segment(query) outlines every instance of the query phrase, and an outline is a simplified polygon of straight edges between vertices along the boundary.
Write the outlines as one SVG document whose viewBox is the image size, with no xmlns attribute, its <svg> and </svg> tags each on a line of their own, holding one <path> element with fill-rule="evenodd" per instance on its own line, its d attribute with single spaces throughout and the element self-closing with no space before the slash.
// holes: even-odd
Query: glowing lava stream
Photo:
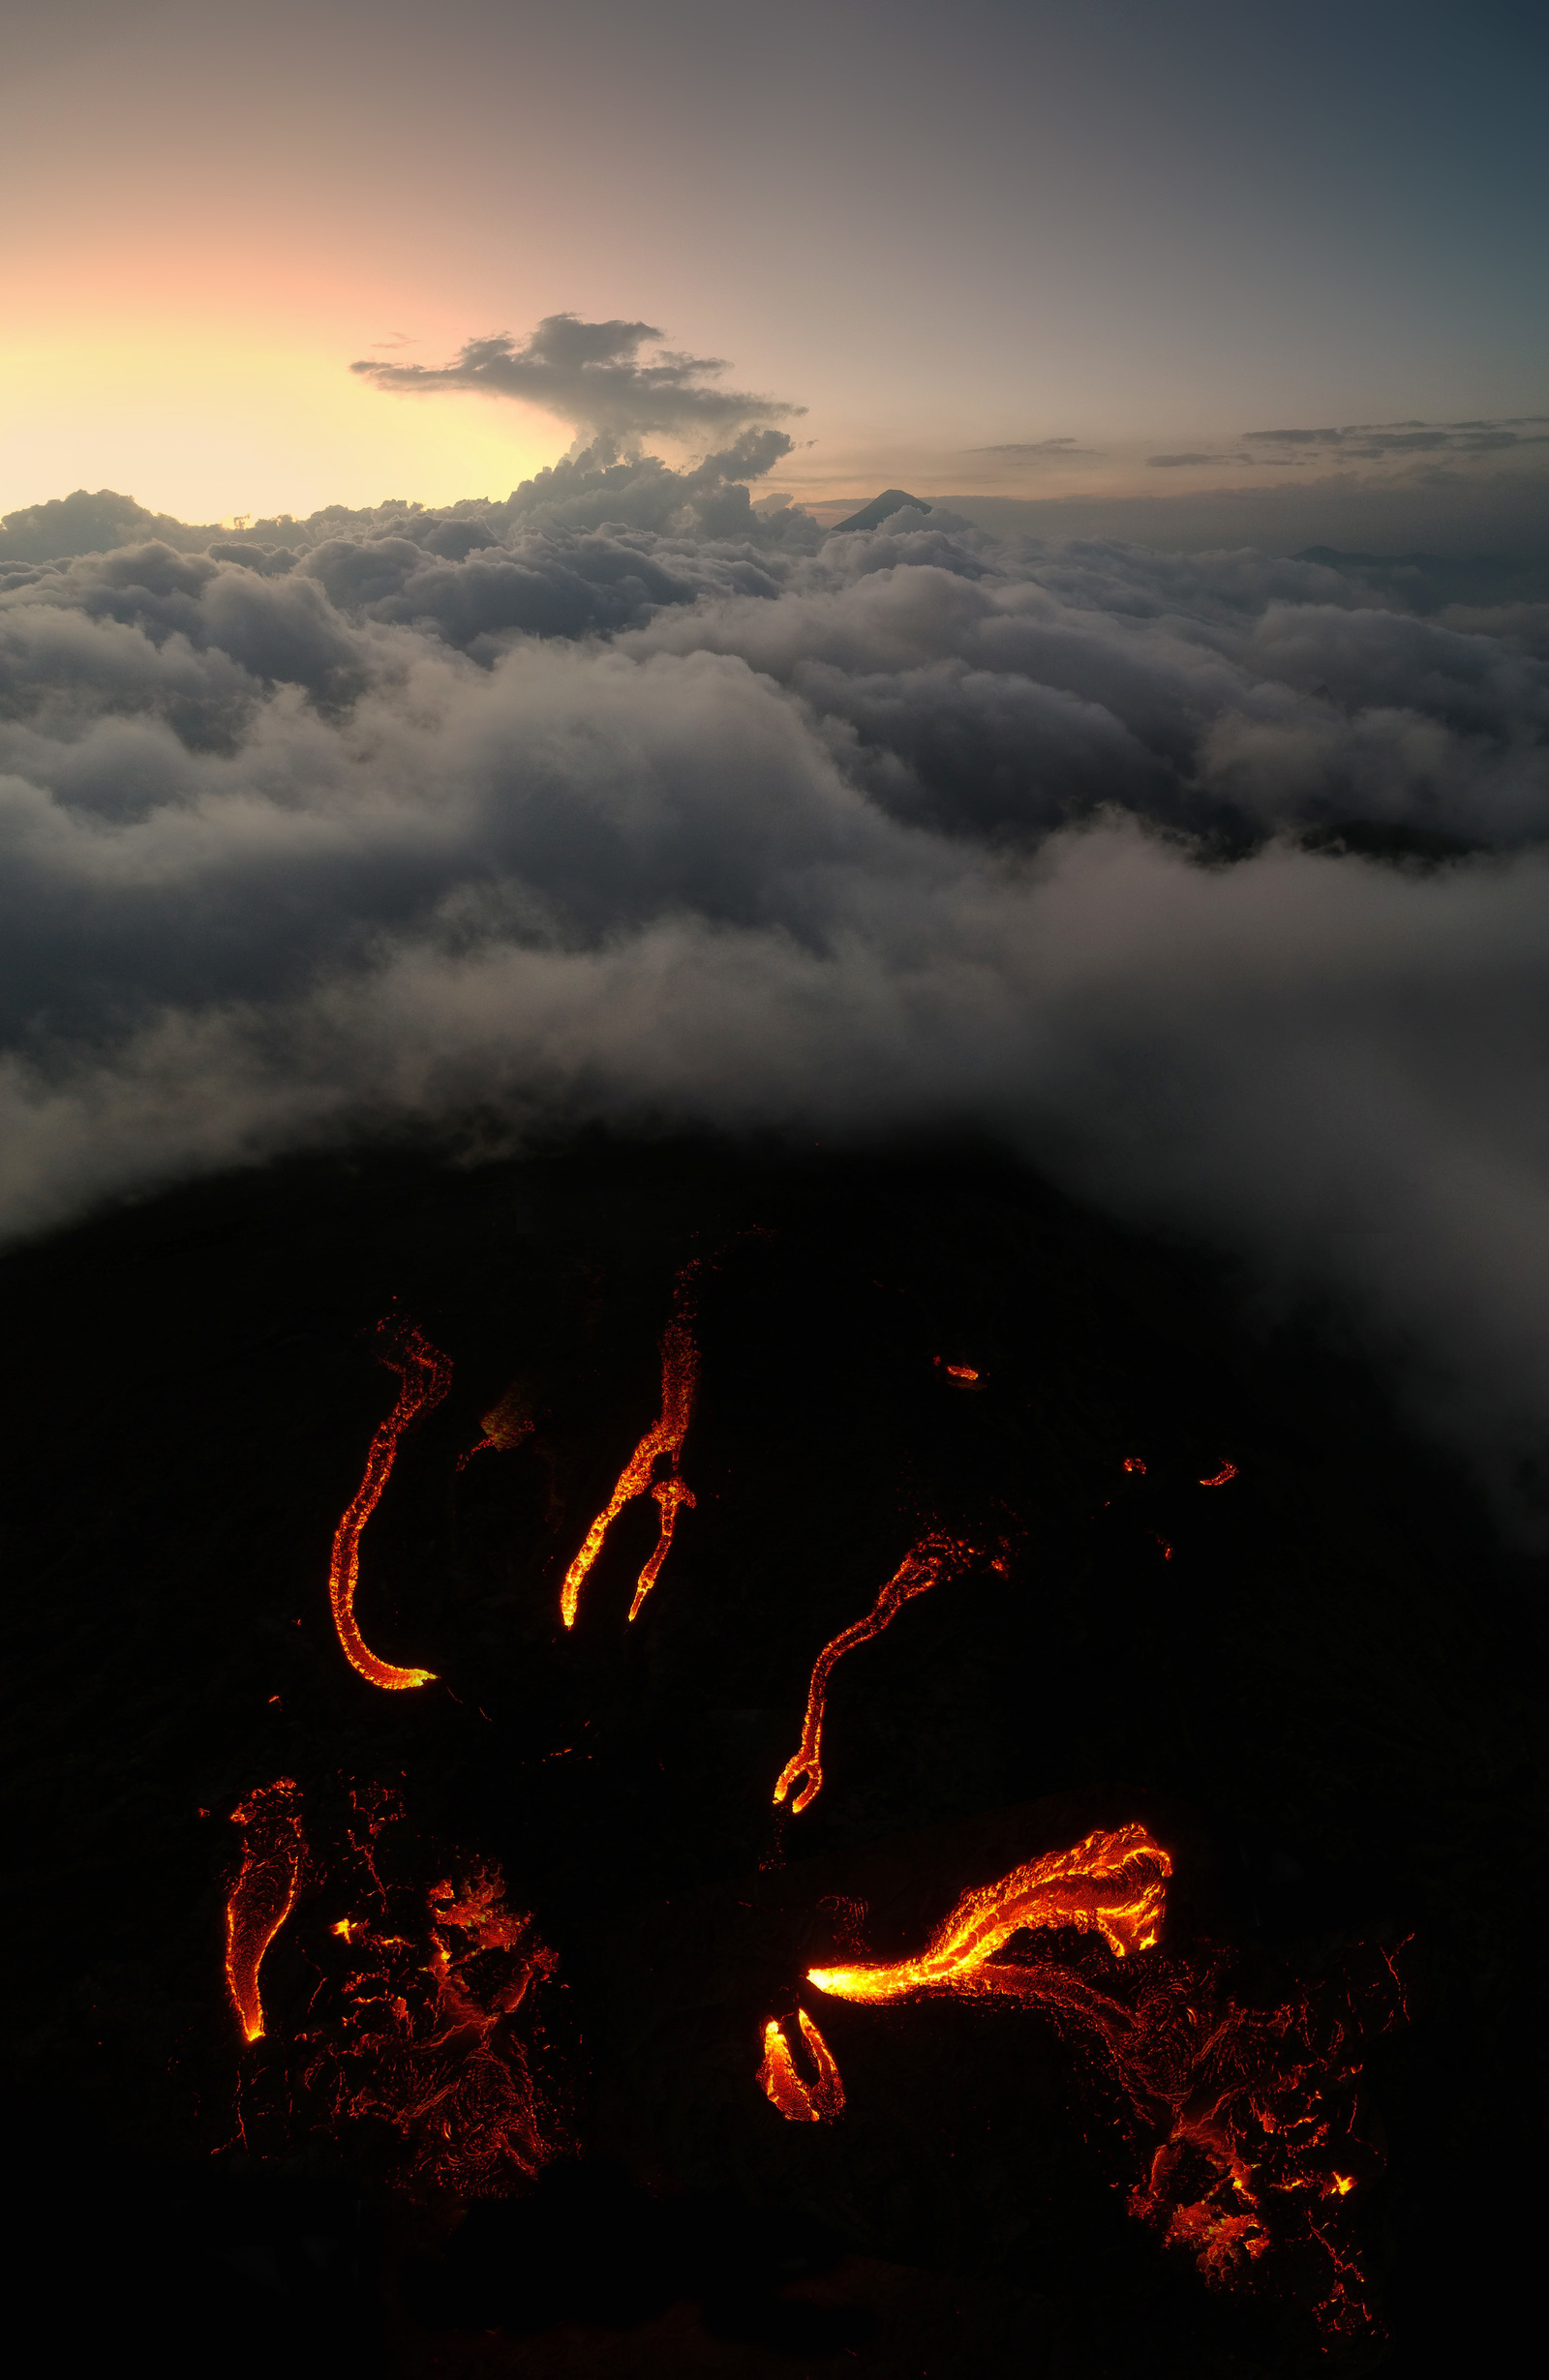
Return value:
<svg viewBox="0 0 1549 2380">
<path fill-rule="evenodd" d="M 232 1822 L 245 1828 L 243 1864 L 228 1899 L 226 1973 L 232 2002 L 249 2043 L 258 2039 L 265 2030 L 258 1978 L 264 1955 L 293 1908 L 304 1851 L 300 1821 L 301 1791 L 292 1780 L 283 1778 L 257 1790 L 231 1813 Z"/>
<path fill-rule="evenodd" d="M 879 1593 L 871 1612 L 825 1646 L 813 1666 L 800 1748 L 778 1777 L 772 1799 L 780 1805 L 793 1786 L 805 1774 L 808 1780 L 791 1806 L 798 1815 L 812 1801 L 822 1785 L 821 1739 L 828 1680 L 835 1665 L 846 1651 L 885 1630 L 905 1601 L 930 1588 L 941 1580 L 959 1575 L 982 1557 L 980 1548 L 934 1531 L 920 1540 Z"/>
<path fill-rule="evenodd" d="M 1172 1862 L 1141 1823 L 1132 1823 L 1111 1831 L 1096 1830 L 1073 1849 L 1031 1859 L 1003 1878 L 964 1894 L 919 1956 L 895 1962 L 811 1970 L 806 1979 L 827 1996 L 860 2002 L 881 2002 L 920 1989 L 1004 1989 L 1007 1973 L 981 1975 L 995 1951 L 1019 1930 L 1068 1928 L 1098 1931 L 1117 1958 L 1154 1947 L 1159 1936 Z"/>
<path fill-rule="evenodd" d="M 649 1491 L 659 1505 L 660 1521 L 658 1542 L 639 1577 L 627 1619 L 632 1622 L 656 1580 L 672 1542 L 678 1513 L 682 1506 L 693 1506 L 696 1498 L 677 1473 L 682 1448 L 691 1416 L 698 1372 L 698 1352 L 688 1319 L 681 1311 L 668 1323 L 661 1341 L 662 1372 L 661 1415 L 640 1441 L 620 1477 L 607 1505 L 594 1520 L 564 1579 L 561 1601 L 562 1619 L 566 1630 L 574 1625 L 581 1589 L 613 1522 L 627 1501 Z M 653 1482 L 652 1474 L 658 1458 L 670 1462 L 669 1475 Z"/>
<path fill-rule="evenodd" d="M 817 2069 L 817 2080 L 809 2086 L 797 2071 L 785 2033 L 778 2020 L 771 2017 L 764 2029 L 765 2055 L 757 2078 L 767 2096 L 785 2119 L 794 2122 L 834 2122 L 841 2114 L 846 2101 L 837 2066 L 817 2026 L 804 2009 L 797 2009 L 801 2032 Z"/>
<path fill-rule="evenodd" d="M 342 1649 L 357 1672 L 380 1689 L 401 1690 L 433 1681 L 435 1673 L 418 1668 L 400 1668 L 378 1659 L 364 1643 L 354 1617 L 353 1603 L 357 1584 L 360 1537 L 382 1493 L 394 1462 L 400 1436 L 412 1420 L 440 1401 L 450 1385 L 451 1360 L 432 1345 L 415 1327 L 383 1322 L 378 1333 L 397 1332 L 379 1350 L 380 1361 L 401 1375 L 403 1386 L 396 1404 L 372 1440 L 361 1486 L 342 1519 L 333 1543 L 329 1582 L 330 1599 Z"/>
</svg>

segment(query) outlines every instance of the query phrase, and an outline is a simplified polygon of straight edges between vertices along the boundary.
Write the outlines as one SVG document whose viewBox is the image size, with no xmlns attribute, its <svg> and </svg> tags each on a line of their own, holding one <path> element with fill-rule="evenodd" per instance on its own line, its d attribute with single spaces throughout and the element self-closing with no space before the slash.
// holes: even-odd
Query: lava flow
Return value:
<svg viewBox="0 0 1549 2380">
<path fill-rule="evenodd" d="M 380 1688 L 398 1691 L 431 1682 L 436 1673 L 417 1668 L 400 1668 L 380 1659 L 365 1645 L 354 1617 L 353 1606 L 358 1577 L 360 1538 L 391 1473 L 400 1438 L 410 1422 L 441 1401 L 450 1385 L 452 1364 L 412 1326 L 384 1322 L 379 1326 L 380 1362 L 399 1374 L 403 1384 L 395 1407 L 373 1436 L 361 1486 L 341 1521 L 333 1543 L 329 1582 L 330 1598 L 342 1649 L 358 1673 Z"/>
<path fill-rule="evenodd" d="M 1225 1986 L 1230 1953 L 1208 1945 L 1173 1958 L 1157 1949 L 1170 1860 L 1141 1825 L 1095 1833 L 1070 1853 L 1048 1854 L 963 1896 L 920 1955 L 894 1962 L 810 1970 L 808 1982 L 831 1997 L 872 2003 L 917 1993 L 1010 1998 L 1042 2014 L 1085 2051 L 1097 2050 L 1127 2103 L 1123 2125 L 1145 2177 L 1129 2190 L 1128 2210 L 1193 2256 L 1207 2283 L 1230 2287 L 1250 2278 L 1270 2250 L 1328 2338 L 1378 2335 L 1347 2213 L 1353 2192 L 1382 2170 L 1382 2153 L 1363 2130 L 1359 2084 L 1363 2039 L 1403 2019 L 1405 1997 L 1390 1954 L 1352 1950 L 1335 1974 L 1269 2008 L 1236 2003 Z M 1093 1972 L 1097 1943 L 1063 1944 L 1015 1963 L 996 1957 L 1017 1931 L 1096 1935 L 1125 1967 Z"/>
<path fill-rule="evenodd" d="M 928 1987 L 974 1991 L 989 1959 L 1017 1931 L 1050 1928 L 1096 1930 L 1117 1958 L 1153 1947 L 1159 1937 L 1171 1860 L 1140 1823 L 1107 1832 L 1096 1830 L 1073 1849 L 1030 1860 L 1002 1879 L 964 1894 L 921 1954 L 902 1961 L 810 1971 L 808 1980 L 828 1996 L 875 2003 Z M 1003 1988 L 999 1974 L 987 1988 Z"/>
<path fill-rule="evenodd" d="M 897 1571 L 881 1589 L 870 1612 L 824 1647 L 813 1666 L 800 1748 L 780 1773 L 772 1798 L 780 1805 L 798 1779 L 805 1775 L 807 1781 L 792 1804 L 793 1814 L 800 1814 L 812 1801 L 822 1785 L 821 1741 L 828 1681 L 835 1665 L 845 1652 L 886 1629 L 905 1601 L 966 1570 L 981 1558 L 981 1548 L 932 1531 L 912 1548 Z"/>
<path fill-rule="evenodd" d="M 407 1824 L 399 1798 L 383 1787 L 349 1792 L 343 1823 L 316 1820 L 307 1867 L 316 1884 L 297 1944 L 316 1979 L 304 2021 L 291 2036 L 266 2043 L 262 2064 L 246 2064 L 238 2093 L 238 2131 L 250 2154 L 292 2155 L 307 2137 L 358 2138 L 391 2188 L 415 2200 L 500 2194 L 551 2160 L 566 2132 L 538 2055 L 543 2031 L 534 1992 L 558 1964 L 526 1914 L 509 1907 L 500 1867 L 437 1852 Z"/>
<path fill-rule="evenodd" d="M 767 2096 L 784 2118 L 793 2122 L 835 2122 L 844 2109 L 844 2093 L 837 2066 L 819 2030 L 805 2009 L 797 2009 L 801 2032 L 816 2069 L 816 2080 L 809 2085 L 796 2068 L 787 2036 L 778 2020 L 771 2017 L 764 2028 L 765 2055 L 757 2078 Z"/>
<path fill-rule="evenodd" d="M 696 1500 L 677 1470 L 691 1415 L 698 1375 L 698 1351 L 683 1296 L 685 1276 L 680 1282 L 678 1308 L 663 1333 L 661 1414 L 641 1439 L 620 1476 L 609 1502 L 593 1521 L 564 1579 L 561 1601 L 562 1619 L 566 1630 L 574 1624 L 583 1584 L 616 1518 L 627 1502 L 648 1491 L 655 1498 L 660 1514 L 658 1542 L 639 1576 L 628 1617 L 632 1623 L 656 1580 L 672 1542 L 679 1509 Z M 656 1463 L 663 1459 L 669 1466 L 666 1476 L 653 1479 Z"/>
<path fill-rule="evenodd" d="M 1220 1470 L 1213 1476 L 1202 1478 L 1198 1483 L 1204 1487 L 1222 1487 L 1239 1475 L 1237 1466 L 1230 1461 L 1224 1461 Z"/>
<path fill-rule="evenodd" d="M 247 2041 L 257 2041 L 265 2032 L 258 1978 L 264 1955 L 293 1909 L 305 1848 L 300 1820 L 301 1791 L 291 1779 L 283 1778 L 251 1793 L 230 1816 L 244 1830 L 243 1862 L 228 1898 L 226 1970 L 229 1992 Z"/>
</svg>

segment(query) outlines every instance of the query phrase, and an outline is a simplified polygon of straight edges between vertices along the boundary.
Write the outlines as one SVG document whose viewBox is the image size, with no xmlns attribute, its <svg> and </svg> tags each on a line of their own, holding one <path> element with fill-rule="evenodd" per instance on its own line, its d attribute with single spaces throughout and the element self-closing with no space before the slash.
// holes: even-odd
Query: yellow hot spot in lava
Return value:
<svg viewBox="0 0 1549 2380">
<path fill-rule="evenodd" d="M 228 1899 L 226 1971 L 230 1997 L 249 2043 L 259 2038 L 265 2030 L 258 1978 L 264 1955 L 294 1906 L 304 1848 L 300 1823 L 300 1790 L 292 1780 L 283 1778 L 256 1790 L 230 1816 L 244 1830 L 243 1863 Z"/>
<path fill-rule="evenodd" d="M 976 1989 L 992 1955 L 1017 1931 L 1065 1928 L 1098 1931 L 1117 1957 L 1152 1947 L 1158 1940 L 1171 1860 L 1141 1824 L 1133 1823 L 1112 1831 L 1095 1831 L 1073 1849 L 1029 1860 L 1006 1877 L 964 1894 L 921 1954 L 895 1962 L 809 1971 L 807 1980 L 828 1996 L 875 2003 L 921 1989 Z"/>
<path fill-rule="evenodd" d="M 1205 1487 L 1220 1487 L 1228 1483 L 1238 1475 L 1237 1466 L 1232 1462 L 1225 1461 L 1218 1473 L 1210 1477 L 1200 1479 L 1199 1484 Z"/>
<path fill-rule="evenodd" d="M 1347 2195 L 1354 2186 L 1355 2177 L 1335 2173 L 1332 2177 L 1337 2193 L 1341 2196 Z"/>
<path fill-rule="evenodd" d="M 562 1621 L 567 1629 L 573 1626 L 583 1584 L 599 1552 L 611 1525 L 626 1503 L 649 1491 L 655 1498 L 660 1511 L 659 1541 L 640 1575 L 628 1617 L 632 1621 L 655 1582 L 672 1542 L 678 1511 L 696 1500 L 678 1475 L 678 1463 L 691 1415 L 698 1372 L 698 1351 L 686 1317 L 680 1312 L 667 1325 L 661 1343 L 662 1369 L 661 1414 L 642 1438 L 620 1476 L 608 1504 L 592 1522 L 565 1577 L 561 1599 Z M 653 1473 L 659 1458 L 671 1464 L 668 1477 L 653 1482 Z"/>
<path fill-rule="evenodd" d="M 835 2122 L 844 2108 L 844 2093 L 837 2066 L 816 2024 L 804 2009 L 797 2010 L 802 2034 L 816 2069 L 816 2079 L 809 2085 L 797 2070 L 786 2034 L 777 2019 L 768 2020 L 764 2034 L 764 2056 L 757 2078 L 767 2096 L 787 2121 Z"/>
<path fill-rule="evenodd" d="M 349 1943 L 352 1938 L 353 1921 L 347 1917 L 335 1922 L 330 1929 L 333 1934 Z"/>
<path fill-rule="evenodd" d="M 779 1805 L 804 1773 L 807 1781 L 792 1804 L 793 1814 L 800 1814 L 814 1798 L 822 1784 L 821 1740 L 828 1679 L 837 1660 L 848 1650 L 884 1630 L 907 1599 L 968 1568 L 981 1556 L 979 1548 L 933 1531 L 921 1540 L 879 1592 L 872 1611 L 823 1648 L 812 1670 L 801 1745 L 776 1781 L 773 1798 Z"/>
<path fill-rule="evenodd" d="M 1137 1458 L 1126 1458 L 1123 1462 L 1123 1469 L 1127 1473 L 1143 1475 L 1146 1471 L 1146 1465 L 1143 1460 Z"/>
<path fill-rule="evenodd" d="M 400 1327 L 379 1349 L 380 1362 L 400 1374 L 403 1384 L 396 1405 L 372 1439 L 361 1487 L 344 1515 L 335 1536 L 330 1565 L 330 1599 L 342 1649 L 358 1673 L 381 1689 L 401 1690 L 431 1682 L 435 1673 L 416 1668 L 400 1668 L 380 1660 L 366 1646 L 354 1618 L 353 1606 L 358 1577 L 360 1537 L 382 1493 L 394 1462 L 400 1437 L 410 1422 L 441 1401 L 450 1385 L 451 1360 L 429 1343 L 415 1326 Z M 385 1334 L 393 1327 L 383 1323 L 379 1329 Z"/>
</svg>

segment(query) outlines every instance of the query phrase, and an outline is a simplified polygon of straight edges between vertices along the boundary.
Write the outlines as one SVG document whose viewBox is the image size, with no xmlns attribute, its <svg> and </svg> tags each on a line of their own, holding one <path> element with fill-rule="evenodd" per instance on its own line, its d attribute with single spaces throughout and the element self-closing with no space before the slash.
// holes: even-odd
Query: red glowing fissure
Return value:
<svg viewBox="0 0 1549 2380">
<path fill-rule="evenodd" d="M 811 1672 L 801 1744 L 780 1774 L 774 1791 L 774 1803 L 781 1804 L 796 1782 L 805 1775 L 807 1781 L 791 1805 L 793 1814 L 800 1814 L 810 1804 L 822 1786 L 821 1744 L 828 1682 L 833 1670 L 843 1654 L 886 1629 L 905 1601 L 971 1568 L 982 1556 L 982 1548 L 934 1530 L 922 1538 L 879 1592 L 871 1611 L 823 1648 Z"/>
<path fill-rule="evenodd" d="M 358 1581 L 360 1538 L 391 1474 L 401 1435 L 410 1423 L 443 1400 L 451 1381 L 451 1360 L 433 1346 L 414 1326 L 389 1319 L 379 1326 L 379 1360 L 401 1376 L 402 1389 L 392 1411 L 373 1436 L 360 1488 L 340 1521 L 333 1544 L 329 1580 L 330 1600 L 342 1650 L 359 1674 L 380 1689 L 403 1690 L 432 1682 L 435 1673 L 423 1669 L 399 1667 L 378 1658 L 364 1642 L 354 1616 L 354 1599 Z"/>
<path fill-rule="evenodd" d="M 282 1778 L 250 1793 L 230 1816 L 244 1830 L 243 1860 L 228 1896 L 226 1972 L 229 1993 L 247 2042 L 258 2040 L 265 2031 L 258 1974 L 266 1952 L 294 1907 L 304 1855 L 300 1791 L 293 1780 Z"/>
<path fill-rule="evenodd" d="M 656 1581 L 671 1546 L 680 1509 L 694 1505 L 695 1497 L 678 1473 L 682 1449 L 692 1413 L 700 1361 L 685 1299 L 692 1267 L 679 1280 L 677 1310 L 664 1330 L 661 1345 L 661 1414 L 640 1440 L 620 1476 L 608 1503 L 594 1519 L 566 1574 L 562 1589 L 561 1613 L 565 1629 L 573 1627 L 583 1585 L 613 1523 L 627 1502 L 649 1491 L 656 1501 L 660 1516 L 658 1541 L 638 1578 L 627 1619 L 633 1622 Z M 654 1477 L 657 1463 L 664 1461 L 669 1466 L 665 1476 Z"/>
</svg>

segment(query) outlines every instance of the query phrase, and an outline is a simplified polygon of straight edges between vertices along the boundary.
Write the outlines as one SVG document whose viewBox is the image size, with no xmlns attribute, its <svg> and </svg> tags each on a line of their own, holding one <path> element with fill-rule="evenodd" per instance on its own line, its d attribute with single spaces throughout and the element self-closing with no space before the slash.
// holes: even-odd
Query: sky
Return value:
<svg viewBox="0 0 1549 2380">
<path fill-rule="evenodd" d="M 901 484 L 922 493 L 1046 497 L 1538 466 L 1549 405 L 1544 12 L 1493 0 L 971 0 L 948 13 L 914 0 L 755 8 L 738 0 L 576 0 L 562 12 L 511 0 L 449 0 L 431 14 L 395 0 L 9 1 L 1 510 L 106 485 L 190 521 L 411 497 L 499 497 L 568 447 L 578 424 L 511 396 L 398 393 L 348 369 L 363 359 L 442 366 L 473 339 L 524 339 L 553 315 L 646 323 L 669 350 L 727 361 L 726 385 L 805 410 L 781 417 L 798 443 L 771 489 L 821 502 Z M 1244 436 L 1283 429 L 1344 434 L 1287 445 Z"/>
</svg>

